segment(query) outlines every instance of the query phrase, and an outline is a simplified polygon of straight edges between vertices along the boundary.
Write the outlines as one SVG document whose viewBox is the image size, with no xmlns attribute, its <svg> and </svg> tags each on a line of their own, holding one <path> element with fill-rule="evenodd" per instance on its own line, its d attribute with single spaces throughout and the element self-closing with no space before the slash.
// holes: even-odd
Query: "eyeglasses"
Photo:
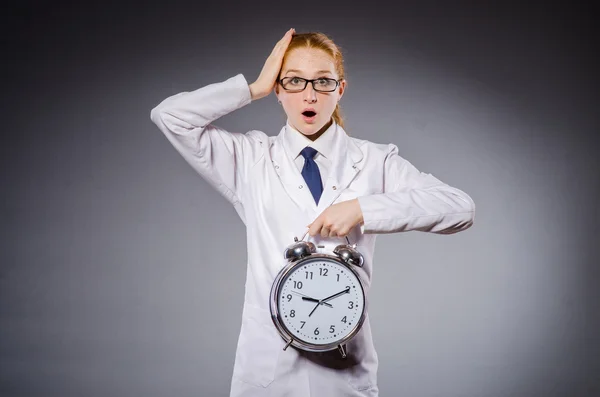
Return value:
<svg viewBox="0 0 600 397">
<path fill-rule="evenodd" d="M 298 77 L 285 77 L 287 78 L 279 79 L 278 82 L 286 91 L 293 92 L 300 92 L 304 90 L 309 82 L 312 84 L 314 90 L 320 92 L 331 92 L 335 90 L 339 85 L 339 81 L 329 78 L 320 78 L 311 80 Z"/>
</svg>

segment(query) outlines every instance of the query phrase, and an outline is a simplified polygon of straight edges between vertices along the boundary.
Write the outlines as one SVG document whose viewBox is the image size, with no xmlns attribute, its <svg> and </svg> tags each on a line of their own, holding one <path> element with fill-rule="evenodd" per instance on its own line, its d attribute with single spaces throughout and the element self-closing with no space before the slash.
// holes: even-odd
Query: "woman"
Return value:
<svg viewBox="0 0 600 397">
<path fill-rule="evenodd" d="M 151 118 L 175 148 L 195 170 L 232 204 L 246 226 L 248 258 L 242 324 L 238 342 L 231 386 L 231 396 L 288 396 L 297 397 L 320 396 L 378 396 L 377 375 L 378 358 L 373 344 L 368 314 L 360 331 L 347 345 L 348 356 L 343 360 L 337 351 L 326 353 L 308 353 L 292 348 L 284 350 L 285 342 L 278 334 L 270 317 L 269 294 L 273 280 L 284 264 L 282 252 L 298 237 L 306 236 L 329 253 L 347 237 L 364 256 L 364 266 L 357 270 L 366 282 L 365 294 L 369 289 L 373 264 L 372 260 L 376 234 L 416 230 L 444 234 L 455 233 L 470 228 L 474 219 L 475 204 L 466 193 L 420 171 L 399 155 L 395 144 L 380 144 L 349 137 L 344 130 L 338 103 L 346 88 L 342 55 L 334 43 L 321 33 L 296 34 L 291 28 L 275 46 L 256 81 L 249 85 L 242 73 L 221 82 L 169 97 L 152 110 Z M 211 123 L 217 119 L 256 100 L 269 95 L 273 90 L 287 116 L 287 123 L 276 137 L 254 130 L 243 133 L 231 133 Z"/>
</svg>

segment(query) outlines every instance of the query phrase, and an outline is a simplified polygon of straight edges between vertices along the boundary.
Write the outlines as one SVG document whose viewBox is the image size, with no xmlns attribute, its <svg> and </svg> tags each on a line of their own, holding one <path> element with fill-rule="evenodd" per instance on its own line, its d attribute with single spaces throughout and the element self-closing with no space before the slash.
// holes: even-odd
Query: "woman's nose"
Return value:
<svg viewBox="0 0 600 397">
<path fill-rule="evenodd" d="M 315 102 L 317 98 L 316 96 L 316 92 L 313 87 L 312 84 L 309 83 L 305 89 L 303 93 L 304 97 L 304 100 L 310 103 L 311 103 Z"/>
</svg>

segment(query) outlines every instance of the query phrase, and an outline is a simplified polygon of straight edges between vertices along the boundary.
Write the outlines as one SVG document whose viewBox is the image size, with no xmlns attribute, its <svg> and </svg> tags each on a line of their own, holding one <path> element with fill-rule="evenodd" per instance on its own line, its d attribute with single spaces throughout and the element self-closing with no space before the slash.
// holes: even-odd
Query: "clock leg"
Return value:
<svg viewBox="0 0 600 397">
<path fill-rule="evenodd" d="M 338 349 L 342 357 L 342 358 L 346 358 L 347 356 L 346 346 L 344 344 L 340 344 L 339 346 L 338 344 Z"/>
<path fill-rule="evenodd" d="M 284 351 L 292 344 L 293 340 L 293 338 L 290 339 L 290 340 L 283 349 Z"/>
</svg>

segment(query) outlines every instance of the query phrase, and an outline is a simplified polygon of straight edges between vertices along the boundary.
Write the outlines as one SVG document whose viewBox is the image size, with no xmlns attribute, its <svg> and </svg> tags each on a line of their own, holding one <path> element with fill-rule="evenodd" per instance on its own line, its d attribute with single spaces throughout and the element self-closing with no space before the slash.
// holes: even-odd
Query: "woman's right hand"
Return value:
<svg viewBox="0 0 600 397">
<path fill-rule="evenodd" d="M 253 83 L 249 85 L 252 101 L 269 95 L 275 86 L 278 75 L 281 69 L 283 58 L 293 35 L 296 31 L 292 28 L 286 32 L 282 39 L 279 40 L 273 49 L 266 61 L 257 80 Z"/>
</svg>

